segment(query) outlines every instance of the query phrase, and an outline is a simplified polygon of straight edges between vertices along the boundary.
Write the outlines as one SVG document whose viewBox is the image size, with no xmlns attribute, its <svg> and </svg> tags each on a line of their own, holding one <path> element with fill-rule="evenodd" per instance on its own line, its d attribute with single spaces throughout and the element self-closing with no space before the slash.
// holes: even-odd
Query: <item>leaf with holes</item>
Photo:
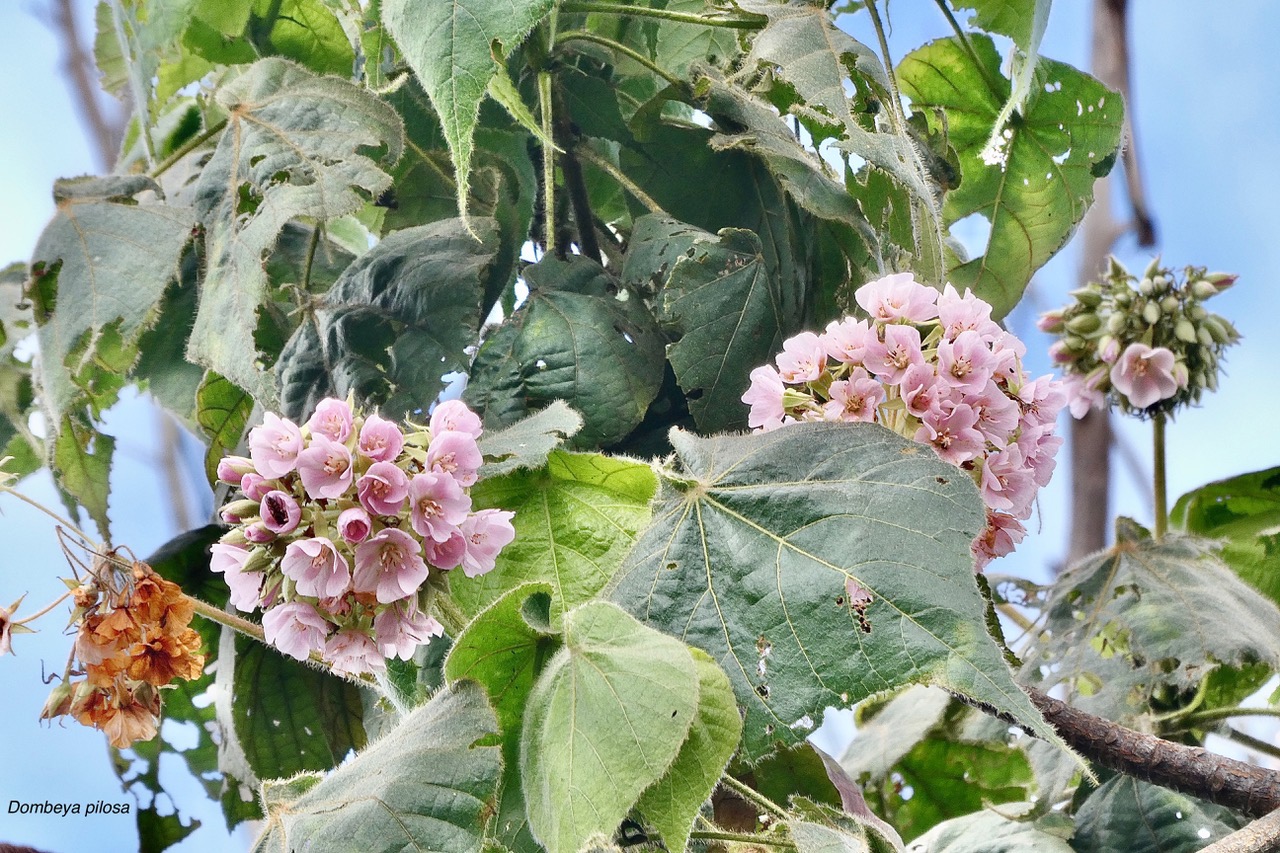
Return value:
<svg viewBox="0 0 1280 853">
<path fill-rule="evenodd" d="M 582 415 L 584 424 L 574 443 L 587 447 L 607 445 L 621 440 L 639 424 L 662 384 L 665 343 L 652 315 L 635 293 L 620 288 L 606 270 L 582 256 L 572 255 L 564 261 L 549 255 L 523 272 L 530 291 L 526 302 L 489 337 L 476 356 L 464 398 L 482 415 L 488 429 L 512 424 L 527 412 L 561 398 Z"/>
<path fill-rule="evenodd" d="M 1074 566 L 1054 581 L 1046 605 L 1048 638 L 1025 661 L 1026 672 L 1046 673 L 1043 690 L 1060 683 L 1066 686 L 1065 700 L 1086 711 L 1121 722 L 1147 710 L 1153 692 L 1162 684 L 1184 691 L 1193 690 L 1217 667 L 1258 663 L 1280 670 L 1280 609 L 1237 576 L 1216 555 L 1212 542 L 1171 534 L 1158 544 L 1131 522 L 1118 525 L 1117 545 Z"/>
<path fill-rule="evenodd" d="M 671 437 L 680 467 L 670 472 L 650 526 L 641 536 L 608 594 L 642 620 L 710 653 L 728 673 L 746 715 L 742 750 L 746 761 L 762 758 L 777 742 L 798 743 L 818 725 L 827 706 L 846 706 L 911 682 L 935 683 L 1009 715 L 1056 744 L 1062 743 L 1016 685 L 1000 651 L 985 629 L 986 602 L 974 580 L 970 541 L 985 522 L 981 501 L 968 474 L 938 460 L 930 450 L 871 424 L 799 424 L 769 433 L 701 438 L 675 430 Z"/>
<path fill-rule="evenodd" d="M 32 259 L 32 296 L 41 352 L 40 369 L 44 403 L 55 424 L 86 393 L 92 398 L 107 369 L 96 360 L 111 350 L 129 354 L 142 333 L 155 321 L 166 286 L 178 275 L 180 259 L 196 219 L 191 209 L 161 204 L 137 203 L 134 197 L 144 192 L 159 192 L 158 184 L 144 176 L 60 180 L 54 187 L 57 212 L 38 240 Z M 102 409 L 114 401 L 114 394 L 104 393 L 96 403 Z M 124 370 L 132 367 L 136 351 L 125 357 Z"/>
<path fill-rule="evenodd" d="M 453 598 L 466 615 L 474 615 L 514 587 L 531 582 L 546 582 L 552 587 L 551 620 L 558 625 L 563 612 L 595 597 L 615 573 L 650 516 L 649 504 L 656 489 L 656 479 L 648 465 L 620 458 L 554 450 L 542 469 L 518 471 L 481 481 L 471 490 L 475 508 L 502 508 L 514 511 L 515 540 L 499 554 L 495 570 L 454 586 Z"/>
<path fill-rule="evenodd" d="M 264 269 L 264 256 L 291 218 L 306 216 L 323 222 L 351 213 L 390 185 L 390 177 L 380 169 L 370 152 L 381 151 L 380 159 L 396 162 L 403 146 L 403 132 L 398 114 L 373 94 L 335 77 L 320 77 L 288 61 L 272 58 L 259 61 L 216 91 L 216 102 L 228 112 L 228 122 L 209 161 L 202 170 L 195 188 L 197 212 L 206 230 L 207 267 L 198 311 L 188 346 L 188 357 L 230 379 L 269 408 L 277 408 L 277 390 L 255 362 L 258 351 L 253 338 L 260 306 L 268 296 L 269 280 Z"/>
<path fill-rule="evenodd" d="M 684 742 L 698 710 L 699 682 L 691 652 L 678 641 L 641 624 L 612 603 L 593 600 L 564 615 L 564 646 L 551 658 L 535 684 L 526 706 L 520 753 L 521 774 L 531 829 L 550 853 L 575 853 L 596 833 L 612 834 L 642 793 L 665 774 Z"/>
<path fill-rule="evenodd" d="M 273 784 L 265 830 L 253 849 L 260 851 L 293 850 L 424 850 L 477 853 L 482 849 L 484 824 L 489 815 L 501 767 L 495 718 L 479 685 L 468 682 L 444 690 L 408 715 L 396 730 L 321 780 L 308 775 L 286 789 Z"/>
<path fill-rule="evenodd" d="M 383 0 L 382 9 L 383 22 L 426 91 L 438 115 L 453 158 L 457 180 L 458 209 L 465 219 L 473 141 L 480 105 L 497 70 L 497 62 L 505 60 L 535 26 L 552 11 L 554 0 L 434 0 L 426 3 L 409 0 Z"/>
<path fill-rule="evenodd" d="M 994 306 L 994 316 L 1003 317 L 1020 298 L 1032 274 L 1065 244 L 1092 201 L 1094 180 L 1107 174 L 1117 157 L 1125 113 L 1121 97 L 1090 76 L 1062 63 L 1040 59 L 1026 102 L 1004 131 L 1004 144 L 999 152 L 985 151 L 994 124 L 1010 92 L 1011 84 L 1000 72 L 1001 59 L 990 37 L 976 33 L 968 38 L 972 52 L 956 39 L 940 39 L 907 55 L 897 69 L 903 92 L 928 119 L 931 129 L 944 128 L 959 157 L 963 176 L 960 186 L 947 195 L 943 211 L 947 225 L 978 212 L 992 224 L 985 254 L 950 269 L 949 280 L 959 289 L 969 288 Z"/>
<path fill-rule="evenodd" d="M 460 220 L 454 218 L 391 233 L 349 267 L 317 305 L 313 316 L 297 328 L 282 352 L 277 371 L 283 413 L 303 421 L 322 398 L 329 396 L 345 398 L 349 392 L 366 404 L 378 404 L 386 417 L 397 418 L 427 411 L 444 386 L 442 375 L 467 368 L 466 348 L 475 343 L 481 319 L 481 300 L 490 276 L 494 274 L 497 246 L 491 219 L 473 222 L 483 240 L 468 234 Z"/>
</svg>

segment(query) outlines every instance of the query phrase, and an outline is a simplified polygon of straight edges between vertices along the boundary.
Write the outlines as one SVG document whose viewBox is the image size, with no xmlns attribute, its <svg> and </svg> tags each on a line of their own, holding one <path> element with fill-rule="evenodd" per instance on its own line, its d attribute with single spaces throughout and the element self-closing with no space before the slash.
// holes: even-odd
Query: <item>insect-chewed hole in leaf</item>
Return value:
<svg viewBox="0 0 1280 853">
<path fill-rule="evenodd" d="M 669 571 L 677 570 L 679 566 L 678 562 L 674 561 L 669 561 L 665 564 L 664 568 Z"/>
<path fill-rule="evenodd" d="M 939 485 L 949 485 L 949 479 L 940 476 L 937 476 L 935 479 Z"/>
<path fill-rule="evenodd" d="M 871 624 L 867 617 L 867 610 L 873 599 L 873 594 L 852 577 L 846 579 L 845 586 L 845 595 L 837 598 L 837 604 L 847 603 L 851 616 L 857 621 L 860 628 L 863 632 L 869 634 L 872 630 Z"/>
<path fill-rule="evenodd" d="M 768 700 L 770 693 L 770 688 L 765 684 L 761 684 L 756 687 L 756 693 L 763 699 Z"/>
</svg>

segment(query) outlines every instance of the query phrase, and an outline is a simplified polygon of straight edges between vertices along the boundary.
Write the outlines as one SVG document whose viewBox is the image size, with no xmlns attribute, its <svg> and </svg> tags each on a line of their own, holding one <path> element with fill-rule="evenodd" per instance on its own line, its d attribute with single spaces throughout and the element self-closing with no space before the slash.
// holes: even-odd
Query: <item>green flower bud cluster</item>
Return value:
<svg viewBox="0 0 1280 853">
<path fill-rule="evenodd" d="M 1122 411 L 1144 417 L 1161 413 L 1170 414 L 1183 405 L 1198 403 L 1204 390 L 1216 390 L 1223 351 L 1240 339 L 1239 333 L 1229 321 L 1206 310 L 1202 303 L 1233 285 L 1237 276 L 1188 266 L 1179 277 L 1154 259 L 1139 278 L 1111 257 L 1105 277 L 1072 292 L 1071 304 L 1042 315 L 1038 327 L 1060 338 L 1051 346 L 1051 355 L 1065 372 L 1072 413 L 1079 417 L 1092 406 L 1117 405 Z"/>
</svg>

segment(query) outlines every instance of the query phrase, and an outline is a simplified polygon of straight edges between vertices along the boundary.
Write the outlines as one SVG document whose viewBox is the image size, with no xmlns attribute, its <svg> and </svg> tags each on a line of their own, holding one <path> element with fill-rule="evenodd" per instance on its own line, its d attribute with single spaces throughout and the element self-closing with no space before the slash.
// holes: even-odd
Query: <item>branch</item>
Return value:
<svg viewBox="0 0 1280 853">
<path fill-rule="evenodd" d="M 1072 707 L 1034 688 L 1024 687 L 1032 702 L 1056 729 L 1065 741 L 1082 755 L 1100 765 L 1136 778 L 1231 808 L 1256 819 L 1280 808 L 1280 773 L 1261 767 L 1214 754 L 1202 748 L 1173 743 L 1151 735 L 1141 733 Z"/>
<path fill-rule="evenodd" d="M 1155 224 L 1148 210 L 1138 157 L 1136 136 L 1132 120 L 1133 102 L 1130 84 L 1130 59 L 1128 47 L 1128 33 L 1127 0 L 1103 0 L 1095 13 L 1101 20 L 1101 28 L 1107 32 L 1106 39 L 1114 66 L 1111 73 L 1099 78 L 1120 92 L 1125 104 L 1124 130 L 1127 142 L 1122 153 L 1128 195 L 1133 209 L 1133 228 L 1136 233 L 1138 245 L 1148 249 L 1156 244 Z"/>
<path fill-rule="evenodd" d="M 1280 838 L 1280 810 L 1272 812 L 1213 844 L 1202 849 L 1201 853 L 1266 853 L 1275 849 Z"/>
<path fill-rule="evenodd" d="M 584 255 L 603 267 L 603 258 L 594 230 L 594 218 L 581 166 L 574 152 L 577 134 L 572 127 L 567 100 L 561 92 L 560 101 L 562 109 L 554 115 L 555 139 L 563 151 L 559 159 L 572 209 L 577 233 L 579 250 Z"/>
<path fill-rule="evenodd" d="M 94 145 L 100 165 L 104 170 L 109 170 L 114 166 L 123 128 L 108 120 L 104 114 L 97 96 L 98 88 L 94 79 L 95 62 L 82 45 L 71 0 L 57 0 L 53 6 L 51 23 L 63 46 L 63 72 L 77 106 L 79 115 Z"/>
</svg>

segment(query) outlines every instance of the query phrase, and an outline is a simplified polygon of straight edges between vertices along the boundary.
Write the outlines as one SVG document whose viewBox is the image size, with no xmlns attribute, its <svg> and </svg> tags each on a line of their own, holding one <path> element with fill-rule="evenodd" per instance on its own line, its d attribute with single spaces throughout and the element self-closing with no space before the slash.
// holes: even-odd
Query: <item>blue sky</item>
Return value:
<svg viewBox="0 0 1280 853">
<path fill-rule="evenodd" d="M 1276 323 L 1280 322 L 1280 240 L 1276 240 L 1280 173 L 1274 163 L 1280 144 L 1280 53 L 1273 44 L 1280 9 L 1262 0 L 1221 5 L 1146 1 L 1133 4 L 1134 113 L 1150 205 L 1159 227 L 1159 249 L 1170 266 L 1195 264 L 1240 273 L 1240 283 L 1211 306 L 1234 321 L 1245 341 L 1229 354 L 1222 388 L 1199 409 L 1184 413 L 1170 429 L 1170 497 L 1210 480 L 1280 464 L 1272 437 L 1280 412 L 1275 374 Z M 0 841 L 32 843 L 54 853 L 83 849 L 85 837 L 104 853 L 137 849 L 131 818 L 22 817 L 7 814 L 9 801 L 123 802 L 101 735 L 76 725 L 41 727 L 36 721 L 47 691 L 40 672 L 61 671 L 69 645 L 56 618 L 46 618 L 41 635 L 18 637 L 17 656 L 0 659 L 0 732 Z M 0 2 L 1 100 L 7 117 L 0 129 L 0 264 L 27 258 L 52 210 L 50 187 L 55 178 L 95 171 L 94 157 L 86 146 L 58 68 L 57 45 L 40 19 L 46 4 L 29 0 Z M 117 540 L 144 555 L 176 532 L 154 456 L 158 432 L 156 417 L 140 402 L 130 402 L 111 418 L 119 443 L 113 516 Z M 58 574 L 65 573 L 51 523 L 14 500 L 1 500 L 0 607 L 28 591 L 28 605 L 46 602 L 59 594 Z M 1067 478 L 1060 475 L 1042 494 L 1040 515 L 1027 544 L 992 569 L 1041 577 L 1065 550 Z M 1089 3 L 1061 0 L 1052 10 L 1043 55 L 1087 68 Z M 947 34 L 931 3 L 890 5 L 895 58 L 926 39 Z M 1077 254 L 1071 245 L 1037 276 L 1033 286 L 1038 304 L 1054 307 L 1075 284 Z M 1113 511 L 1150 521 L 1146 489 L 1120 469 Z M 179 849 L 190 851 L 228 849 L 218 813 L 202 806 L 197 816 L 207 824 Z M 1044 373 L 1046 340 L 1033 331 L 1034 312 L 1019 308 L 1010 322 L 1034 353 L 1030 367 Z M 1149 425 L 1131 422 L 1119 425 L 1122 437 L 1149 471 Z M 1144 266 L 1151 255 L 1123 238 L 1115 249 L 1131 268 Z M 46 477 L 37 476 L 23 486 L 33 497 L 54 504 Z M 178 797 L 184 813 L 201 799 L 188 779 L 189 797 Z M 1123 194 L 1117 196 L 1117 215 L 1125 215 Z M 161 770 L 177 786 L 182 774 Z"/>
</svg>

